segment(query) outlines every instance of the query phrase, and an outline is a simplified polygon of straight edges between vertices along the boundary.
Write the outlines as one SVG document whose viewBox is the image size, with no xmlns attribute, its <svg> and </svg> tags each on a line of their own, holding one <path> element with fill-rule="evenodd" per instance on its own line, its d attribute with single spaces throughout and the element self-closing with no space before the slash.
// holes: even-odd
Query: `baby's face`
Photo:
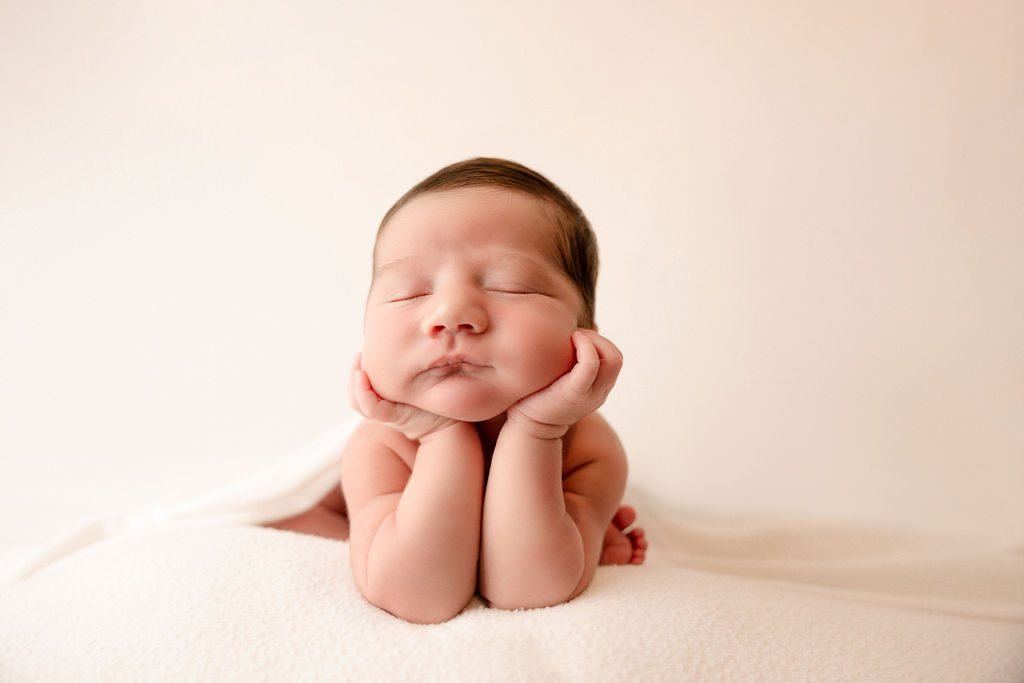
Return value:
<svg viewBox="0 0 1024 683">
<path fill-rule="evenodd" d="M 521 398 L 547 386 L 574 365 L 572 337 L 583 305 L 577 287 L 551 259 L 552 221 L 540 199 L 525 194 L 494 188 L 468 188 L 417 196 L 395 214 L 379 236 L 375 257 L 374 274 L 365 316 L 362 364 L 378 394 L 389 400 L 412 405 L 432 413 L 465 421 L 482 421 L 497 416 Z"/>
</svg>

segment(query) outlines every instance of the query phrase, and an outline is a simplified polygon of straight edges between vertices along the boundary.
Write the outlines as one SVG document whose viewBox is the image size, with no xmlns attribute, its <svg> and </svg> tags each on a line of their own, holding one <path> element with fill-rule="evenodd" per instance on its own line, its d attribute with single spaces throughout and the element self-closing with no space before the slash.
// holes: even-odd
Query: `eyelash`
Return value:
<svg viewBox="0 0 1024 683">
<path fill-rule="evenodd" d="M 429 295 L 429 292 L 420 293 L 409 295 L 404 295 L 393 298 L 388 300 L 388 303 L 401 303 L 411 301 L 422 298 Z"/>
<path fill-rule="evenodd" d="M 517 295 L 524 295 L 537 293 L 535 291 L 527 289 L 509 288 L 491 288 L 486 291 L 489 291 L 502 294 Z"/>
<path fill-rule="evenodd" d="M 527 289 L 501 288 L 488 288 L 485 290 L 492 293 L 521 296 L 539 293 L 535 291 Z M 424 292 L 415 294 L 398 296 L 388 300 L 389 303 L 399 303 L 413 301 L 430 295 L 430 292 Z"/>
</svg>

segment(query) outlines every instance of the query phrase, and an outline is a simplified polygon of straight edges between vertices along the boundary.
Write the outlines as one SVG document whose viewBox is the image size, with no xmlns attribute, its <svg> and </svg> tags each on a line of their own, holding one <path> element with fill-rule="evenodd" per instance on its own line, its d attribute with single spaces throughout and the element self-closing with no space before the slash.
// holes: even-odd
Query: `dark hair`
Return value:
<svg viewBox="0 0 1024 683">
<path fill-rule="evenodd" d="M 503 159 L 481 157 L 458 162 L 445 167 L 420 182 L 400 197 L 384 216 L 378 230 L 378 238 L 387 224 L 398 211 L 415 197 L 430 193 L 473 187 L 497 187 L 527 194 L 545 201 L 554 211 L 554 258 L 561 269 L 576 285 L 582 297 L 583 307 L 579 323 L 581 327 L 594 328 L 596 282 L 598 269 L 598 251 L 596 238 L 588 220 L 575 202 L 564 192 L 544 176 L 518 163 Z"/>
</svg>

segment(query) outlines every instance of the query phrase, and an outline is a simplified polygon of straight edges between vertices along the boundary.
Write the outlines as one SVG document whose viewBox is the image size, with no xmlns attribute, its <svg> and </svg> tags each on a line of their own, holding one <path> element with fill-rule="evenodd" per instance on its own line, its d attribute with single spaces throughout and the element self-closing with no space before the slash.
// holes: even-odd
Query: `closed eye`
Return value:
<svg viewBox="0 0 1024 683">
<path fill-rule="evenodd" d="M 422 293 L 405 294 L 387 299 L 388 303 L 398 303 L 412 301 L 426 297 L 430 295 L 430 292 L 420 292 Z"/>
<path fill-rule="evenodd" d="M 518 287 L 493 287 L 487 290 L 497 294 L 519 295 L 538 294 L 536 290 Z"/>
</svg>

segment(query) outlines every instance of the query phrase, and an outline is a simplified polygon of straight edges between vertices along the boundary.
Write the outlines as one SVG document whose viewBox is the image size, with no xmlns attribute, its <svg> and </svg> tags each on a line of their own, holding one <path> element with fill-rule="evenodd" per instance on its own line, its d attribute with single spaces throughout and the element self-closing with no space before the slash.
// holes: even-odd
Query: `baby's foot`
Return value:
<svg viewBox="0 0 1024 683">
<path fill-rule="evenodd" d="M 599 564 L 604 565 L 620 565 L 631 564 L 638 565 L 643 563 L 648 545 L 644 530 L 638 526 L 630 528 L 636 520 L 636 512 L 631 506 L 623 505 L 616 513 L 606 532 Z"/>
</svg>

